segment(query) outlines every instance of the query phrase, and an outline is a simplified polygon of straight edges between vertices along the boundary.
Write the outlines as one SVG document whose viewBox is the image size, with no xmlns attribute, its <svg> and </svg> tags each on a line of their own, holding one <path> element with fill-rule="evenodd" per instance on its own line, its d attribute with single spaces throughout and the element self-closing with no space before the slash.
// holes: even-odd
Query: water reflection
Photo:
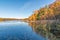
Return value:
<svg viewBox="0 0 60 40">
<path fill-rule="evenodd" d="M 41 20 L 43 21 L 33 22 L 28 22 L 29 24 L 32 28 L 37 34 L 41 35 L 49 40 L 60 40 L 60 21 L 58 20 Z"/>
<path fill-rule="evenodd" d="M 36 34 L 28 24 L 24 22 L 4 22 L 0 23 L 0 40 L 45 40 L 45 38 Z"/>
</svg>

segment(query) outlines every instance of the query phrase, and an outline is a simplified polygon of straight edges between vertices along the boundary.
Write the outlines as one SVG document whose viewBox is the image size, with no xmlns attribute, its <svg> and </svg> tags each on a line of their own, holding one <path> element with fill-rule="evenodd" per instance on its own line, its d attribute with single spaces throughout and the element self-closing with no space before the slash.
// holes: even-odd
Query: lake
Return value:
<svg viewBox="0 0 60 40">
<path fill-rule="evenodd" d="M 6 22 L 8 21 L 4 22 L 0 22 L 0 40 L 48 40 L 42 36 L 38 34 L 33 30 L 32 26 L 31 26 L 27 23 L 23 22 L 11 21 Z"/>
</svg>

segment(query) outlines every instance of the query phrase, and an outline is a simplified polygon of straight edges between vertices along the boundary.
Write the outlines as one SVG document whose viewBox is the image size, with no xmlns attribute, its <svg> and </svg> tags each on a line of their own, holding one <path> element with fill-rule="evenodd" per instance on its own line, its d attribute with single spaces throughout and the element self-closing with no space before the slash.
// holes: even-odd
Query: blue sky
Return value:
<svg viewBox="0 0 60 40">
<path fill-rule="evenodd" d="M 33 14 L 33 11 L 36 10 L 40 9 L 40 8 L 45 6 L 46 5 L 53 3 L 55 0 L 0 0 L 0 17 L 7 18 L 26 18 Z"/>
</svg>

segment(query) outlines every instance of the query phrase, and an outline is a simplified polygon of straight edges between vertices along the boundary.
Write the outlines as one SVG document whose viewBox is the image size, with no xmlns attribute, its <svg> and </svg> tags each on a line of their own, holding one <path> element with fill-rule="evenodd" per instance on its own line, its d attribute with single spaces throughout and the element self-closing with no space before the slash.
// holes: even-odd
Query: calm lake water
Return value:
<svg viewBox="0 0 60 40">
<path fill-rule="evenodd" d="M 0 25 L 0 40 L 47 40 L 42 36 L 38 35 L 32 28 L 32 27 L 27 24 L 29 23 L 21 22 L 15 22 L 9 21 L 11 22 L 1 22 Z"/>
</svg>

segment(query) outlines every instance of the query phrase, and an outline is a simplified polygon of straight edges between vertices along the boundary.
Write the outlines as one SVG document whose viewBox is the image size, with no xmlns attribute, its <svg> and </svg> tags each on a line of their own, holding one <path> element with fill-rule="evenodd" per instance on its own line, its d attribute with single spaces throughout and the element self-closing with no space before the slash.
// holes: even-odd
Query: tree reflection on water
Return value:
<svg viewBox="0 0 60 40">
<path fill-rule="evenodd" d="M 60 40 L 60 22 L 57 20 L 52 20 L 54 21 L 50 20 L 45 21 L 47 20 L 43 21 L 35 22 L 28 22 L 29 24 L 36 33 L 48 39 L 49 40 Z"/>
</svg>

